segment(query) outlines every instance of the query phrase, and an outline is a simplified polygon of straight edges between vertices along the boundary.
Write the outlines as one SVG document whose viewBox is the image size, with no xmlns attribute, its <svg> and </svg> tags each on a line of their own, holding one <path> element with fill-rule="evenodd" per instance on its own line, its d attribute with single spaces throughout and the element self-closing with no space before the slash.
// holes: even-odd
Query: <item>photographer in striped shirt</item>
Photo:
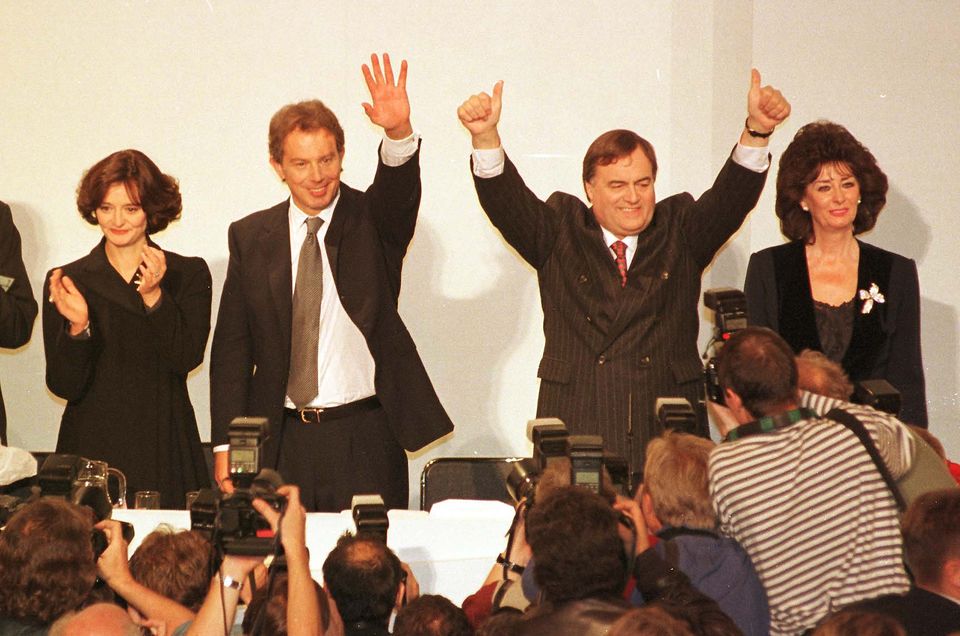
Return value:
<svg viewBox="0 0 960 636">
<path fill-rule="evenodd" d="M 905 592 L 910 586 L 904 568 L 897 504 L 862 442 L 845 425 L 824 416 L 836 406 L 856 417 L 869 434 L 890 474 L 895 479 L 907 471 L 914 455 L 913 441 L 905 426 L 895 418 L 872 409 L 821 396 L 798 392 L 795 354 L 784 340 L 771 330 L 751 327 L 738 332 L 725 344 L 718 357 L 719 378 L 726 402 L 727 416 L 737 423 L 711 453 L 709 464 L 710 495 L 723 533 L 737 540 L 748 553 L 768 593 L 772 634 L 799 634 L 815 626 L 827 614 L 855 602 L 885 594 Z"/>
</svg>

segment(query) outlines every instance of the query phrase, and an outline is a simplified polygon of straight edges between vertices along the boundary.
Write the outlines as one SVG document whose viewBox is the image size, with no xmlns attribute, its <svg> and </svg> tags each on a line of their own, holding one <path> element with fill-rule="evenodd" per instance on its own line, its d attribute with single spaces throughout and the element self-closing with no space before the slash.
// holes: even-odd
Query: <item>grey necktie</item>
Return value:
<svg viewBox="0 0 960 636">
<path fill-rule="evenodd" d="M 317 239 L 317 233 L 324 221 L 318 217 L 312 217 L 307 220 L 307 233 L 300 251 L 295 289 L 293 299 L 291 353 L 287 389 L 287 394 L 298 409 L 302 408 L 315 398 L 318 392 L 318 349 L 323 270 L 321 248 Z"/>
</svg>

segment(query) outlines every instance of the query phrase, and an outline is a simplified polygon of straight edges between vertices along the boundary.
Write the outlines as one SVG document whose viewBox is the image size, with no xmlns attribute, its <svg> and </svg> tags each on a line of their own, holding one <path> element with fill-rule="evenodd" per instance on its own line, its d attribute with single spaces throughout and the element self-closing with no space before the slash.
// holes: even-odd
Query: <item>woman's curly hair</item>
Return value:
<svg viewBox="0 0 960 636">
<path fill-rule="evenodd" d="M 810 213 L 800 207 L 808 185 L 817 179 L 823 166 L 833 164 L 842 164 L 847 166 L 859 183 L 861 199 L 854 222 L 854 234 L 860 234 L 873 228 L 879 215 L 885 204 L 888 187 L 887 177 L 879 167 L 873 154 L 864 146 L 843 126 L 826 120 L 820 120 L 801 127 L 781 157 L 777 178 L 776 213 L 780 220 L 782 234 L 790 239 L 812 244 L 815 240 Z"/>
<path fill-rule="evenodd" d="M 89 510 L 57 498 L 44 498 L 29 504 L 14 514 L 0 536 L 0 616 L 30 623 L 46 625 L 68 612 L 79 608 L 93 588 L 97 574 L 92 545 L 93 515 Z"/>
</svg>

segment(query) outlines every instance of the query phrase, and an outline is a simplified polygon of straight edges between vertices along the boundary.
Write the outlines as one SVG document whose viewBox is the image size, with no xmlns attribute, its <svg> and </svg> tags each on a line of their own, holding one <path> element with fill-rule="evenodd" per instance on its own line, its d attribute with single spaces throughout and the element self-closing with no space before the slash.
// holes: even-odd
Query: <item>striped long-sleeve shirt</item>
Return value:
<svg viewBox="0 0 960 636">
<path fill-rule="evenodd" d="M 712 451 L 709 463 L 710 492 L 722 532 L 737 540 L 748 553 L 768 593 L 772 634 L 797 634 L 815 626 L 822 617 L 853 602 L 885 594 L 906 592 L 910 586 L 902 564 L 902 546 L 896 502 L 859 439 L 844 426 L 829 419 L 810 418 L 790 426 L 720 444 Z M 805 393 L 803 404 L 821 415 L 838 405 L 862 421 L 894 479 L 908 470 L 914 453 L 913 440 L 905 426 L 893 417 L 865 407 Z"/>
</svg>

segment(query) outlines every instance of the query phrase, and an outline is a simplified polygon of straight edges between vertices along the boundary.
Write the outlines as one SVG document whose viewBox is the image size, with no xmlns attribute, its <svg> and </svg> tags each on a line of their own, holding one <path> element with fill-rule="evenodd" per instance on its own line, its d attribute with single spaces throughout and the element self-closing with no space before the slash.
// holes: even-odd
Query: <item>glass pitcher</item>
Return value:
<svg viewBox="0 0 960 636">
<path fill-rule="evenodd" d="M 84 486 L 102 489 L 107 495 L 108 499 L 114 508 L 126 508 L 126 479 L 124 474 L 116 468 L 110 468 L 106 462 L 98 460 L 88 460 L 84 459 L 73 485 L 77 487 Z M 118 495 L 116 499 L 111 499 L 108 487 L 108 479 L 111 475 L 118 481 Z"/>
</svg>

